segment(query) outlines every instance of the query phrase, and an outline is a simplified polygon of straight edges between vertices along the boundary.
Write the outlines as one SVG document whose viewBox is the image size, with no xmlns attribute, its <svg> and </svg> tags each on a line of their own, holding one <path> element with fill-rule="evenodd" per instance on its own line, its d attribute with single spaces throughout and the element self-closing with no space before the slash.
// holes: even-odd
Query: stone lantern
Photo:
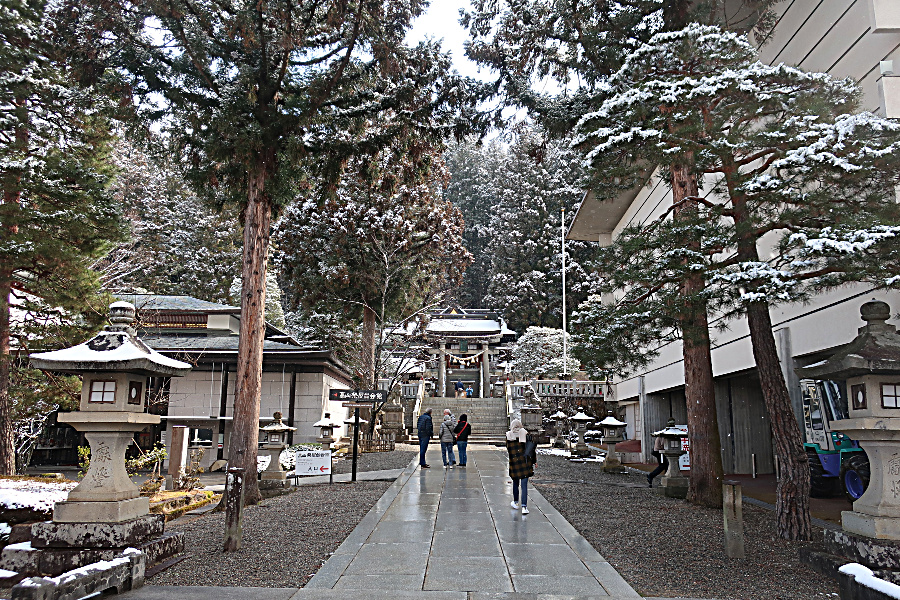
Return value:
<svg viewBox="0 0 900 600">
<path fill-rule="evenodd" d="M 842 525 L 845 532 L 869 538 L 900 540 L 900 437 L 900 336 L 895 327 L 886 322 L 890 315 L 890 307 L 884 302 L 873 300 L 862 305 L 859 312 L 866 325 L 859 328 L 857 337 L 826 361 L 795 370 L 802 377 L 821 379 L 845 380 L 849 399 L 849 419 L 839 421 L 841 432 L 858 441 L 867 454 L 870 465 L 870 480 L 865 492 L 853 505 L 853 511 L 842 511 Z"/>
<path fill-rule="evenodd" d="M 404 431 L 403 416 L 403 407 L 398 404 L 390 403 L 392 404 L 385 404 L 382 408 L 382 422 L 381 431 L 393 440 L 395 440 L 402 436 Z"/>
<path fill-rule="evenodd" d="M 607 446 L 607 454 L 603 469 L 605 472 L 616 473 L 624 473 L 625 470 L 616 452 L 615 447 L 616 443 L 624 441 L 623 433 L 627 424 L 615 418 L 611 410 L 607 416 L 599 423 L 602 428 L 603 441 Z"/>
<path fill-rule="evenodd" d="M 298 428 L 289 426 L 283 423 L 281 411 L 273 413 L 273 422 L 259 429 L 267 436 L 267 440 L 263 445 L 263 449 L 268 452 L 270 459 L 268 467 L 261 474 L 261 480 L 266 481 L 285 481 L 287 473 L 281 467 L 280 458 L 283 451 L 287 446 L 287 436 L 288 432 L 294 431 Z"/>
<path fill-rule="evenodd" d="M 521 419 L 523 427 L 531 434 L 536 434 L 540 431 L 542 423 L 542 409 L 538 406 L 529 404 L 522 407 L 520 410 Z"/>
<path fill-rule="evenodd" d="M 135 433 L 160 422 L 160 416 L 144 413 L 147 376 L 168 377 L 185 375 L 191 368 L 189 364 L 166 357 L 148 347 L 137 337 L 132 325 L 135 318 L 135 307 L 126 301 L 110 304 L 110 324 L 90 340 L 70 348 L 30 355 L 31 367 L 51 371 L 82 375 L 83 380 L 79 411 L 58 414 L 58 422 L 69 424 L 84 434 L 91 447 L 90 467 L 82 480 L 68 495 L 67 500 L 54 505 L 52 522 L 38 523 L 32 527 L 32 547 L 47 555 L 35 560 L 43 574 L 55 574 L 107 556 L 102 550 L 132 546 L 144 549 L 160 540 L 163 547 L 149 551 L 158 561 L 183 550 L 183 534 L 164 534 L 164 517 L 149 514 L 149 499 L 142 496 L 125 470 L 125 453 Z M 9 564 L 16 549 L 9 546 L 4 550 L 2 564 Z"/>
<path fill-rule="evenodd" d="M 682 438 L 687 437 L 687 432 L 683 429 L 673 426 L 669 426 L 664 429 L 650 434 L 655 437 L 660 437 L 664 439 L 665 445 L 662 451 L 668 462 L 668 469 L 661 479 L 660 491 L 664 496 L 675 498 L 686 498 L 688 489 L 688 478 L 681 475 L 679 462 L 679 458 L 685 453 L 682 446 Z"/>
<path fill-rule="evenodd" d="M 571 454 L 582 457 L 586 456 L 590 456 L 590 450 L 586 444 L 584 437 L 587 430 L 587 425 L 595 420 L 579 410 L 577 414 L 571 417 L 570 421 L 575 423 L 574 427 L 578 437 L 577 444 Z"/>
<path fill-rule="evenodd" d="M 559 410 L 549 418 L 555 419 L 556 425 L 556 437 L 553 443 L 554 447 L 565 447 L 565 444 L 561 440 L 563 433 L 563 422 L 568 419 L 568 415 Z"/>
<path fill-rule="evenodd" d="M 330 445 L 335 442 L 333 435 L 334 429 L 341 427 L 341 423 L 332 419 L 330 413 L 326 412 L 322 419 L 313 424 L 313 427 L 320 428 L 320 436 L 315 440 L 322 444 L 324 450 L 330 450 Z"/>
</svg>

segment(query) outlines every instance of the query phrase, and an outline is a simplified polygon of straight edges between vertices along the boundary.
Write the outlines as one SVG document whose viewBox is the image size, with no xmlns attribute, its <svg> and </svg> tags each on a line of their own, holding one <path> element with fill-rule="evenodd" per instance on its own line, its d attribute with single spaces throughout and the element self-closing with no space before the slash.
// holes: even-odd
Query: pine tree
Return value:
<svg viewBox="0 0 900 600">
<path fill-rule="evenodd" d="M 344 324 L 363 323 L 358 384 L 365 389 L 373 389 L 376 379 L 377 330 L 392 322 L 405 322 L 423 307 L 432 304 L 449 283 L 458 280 L 470 257 L 462 243 L 462 222 L 460 212 L 440 196 L 447 177 L 442 162 L 433 150 L 414 160 L 407 154 L 383 153 L 377 173 L 360 173 L 368 168 L 359 162 L 351 163 L 335 192 L 322 200 L 314 197 L 302 199 L 289 207 L 276 226 L 277 264 L 292 307 L 300 307 L 308 315 L 330 310 L 341 315 Z"/>
<path fill-rule="evenodd" d="M 16 327 L 18 353 L 25 354 L 38 340 L 28 338 L 29 323 L 11 323 L 11 299 L 21 304 L 16 309 L 32 324 L 31 317 L 60 318 L 70 324 L 78 315 L 90 311 L 90 303 L 97 298 L 97 279 L 89 268 L 123 233 L 119 223 L 119 208 L 105 191 L 111 174 L 106 162 L 109 136 L 105 120 L 106 102 L 78 85 L 60 47 L 54 44 L 59 38 L 53 17 L 43 2 L 36 0 L 11 0 L 0 9 L 0 184 L 3 190 L 0 205 L 0 393 L 0 474 L 15 474 L 15 461 L 11 383 L 11 329 Z M 24 372 L 13 373 L 14 382 L 24 381 Z"/>
<path fill-rule="evenodd" d="M 867 115 L 841 114 L 856 109 L 858 92 L 853 83 L 788 67 L 762 65 L 745 37 L 696 24 L 676 33 L 661 34 L 632 55 L 612 81 L 616 93 L 597 111 L 582 118 L 580 140 L 596 173 L 604 173 L 597 186 L 611 194 L 624 182 L 638 182 L 648 163 L 686 172 L 697 182 L 705 174 L 709 195 L 688 189 L 671 210 L 675 217 L 625 231 L 603 257 L 606 273 L 627 291 L 618 308 L 586 310 L 608 333 L 622 328 L 623 319 L 635 318 L 635 338 L 645 342 L 648 330 L 672 320 L 680 325 L 686 346 L 690 342 L 682 312 L 685 304 L 746 313 L 756 363 L 779 463 L 777 513 L 779 534 L 788 539 L 809 539 L 809 474 L 806 456 L 777 355 L 769 312 L 771 303 L 802 299 L 809 290 L 853 280 L 861 270 L 846 259 L 843 268 L 822 269 L 795 252 L 799 234 L 789 235 L 772 261 L 759 259 L 763 236 L 802 231 L 805 239 L 840 222 L 868 223 L 874 232 L 884 222 L 896 223 L 898 214 L 893 189 L 897 182 L 898 125 Z"/>
<path fill-rule="evenodd" d="M 561 373 L 572 373 L 578 370 L 579 364 L 572 354 L 569 334 L 565 334 L 568 345 L 566 359 L 563 361 L 563 331 L 559 329 L 532 326 L 527 328 L 524 334 L 518 338 L 512 353 L 512 368 L 513 372 L 525 378 L 546 378 L 553 379 Z"/>
<path fill-rule="evenodd" d="M 570 149 L 567 142 L 550 141 L 534 130 L 522 128 L 517 140 L 500 158 L 502 162 L 494 177 L 492 191 L 496 198 L 490 221 L 491 238 L 486 251 L 491 260 L 490 276 L 485 304 L 502 311 L 507 324 L 514 330 L 521 331 L 530 326 L 562 328 L 561 226 L 564 208 L 568 224 L 574 216 L 574 209 L 581 200 L 586 179 L 577 154 Z M 570 313 L 588 296 L 593 282 L 592 275 L 581 265 L 593 252 L 591 243 L 566 241 L 566 273 L 567 309 Z"/>
<path fill-rule="evenodd" d="M 432 41 L 410 48 L 404 44 L 405 33 L 426 5 L 422 0 L 341 1 L 323 2 L 316 0 L 194 4 L 178 0 L 126 2 L 95 1 L 69 4 L 70 37 L 78 42 L 87 70 L 119 74 L 126 97 L 136 99 L 134 110 L 141 124 L 155 123 L 170 141 L 171 151 L 196 189 L 217 204 L 239 205 L 243 231 L 240 351 L 237 365 L 235 413 L 230 462 L 246 469 L 247 503 L 258 502 L 256 463 L 267 262 L 272 218 L 317 174 L 334 179 L 349 156 L 374 153 L 390 144 L 419 137 L 436 140 L 465 132 L 470 119 L 453 120 L 476 90 L 471 83 L 449 74 L 449 60 Z"/>
</svg>

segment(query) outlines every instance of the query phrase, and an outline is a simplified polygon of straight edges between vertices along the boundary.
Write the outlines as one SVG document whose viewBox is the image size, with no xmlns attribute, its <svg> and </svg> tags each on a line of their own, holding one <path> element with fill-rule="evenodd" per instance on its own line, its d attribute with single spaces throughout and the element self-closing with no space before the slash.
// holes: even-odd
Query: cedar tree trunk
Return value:
<svg viewBox="0 0 900 600">
<path fill-rule="evenodd" d="M 361 346 L 361 355 L 362 375 L 360 383 L 362 389 L 375 390 L 375 347 L 376 325 L 376 313 L 368 304 L 364 302 L 362 335 Z"/>
<path fill-rule="evenodd" d="M 698 273 L 686 277 L 682 282 L 681 289 L 686 301 L 686 310 L 679 318 L 680 327 L 682 331 L 686 402 L 691 465 L 687 500 L 692 503 L 710 507 L 721 507 L 723 471 L 712 367 L 706 302 L 695 296 L 705 288 L 704 274 Z M 696 203 L 685 199 L 699 194 L 696 178 L 685 165 L 676 165 L 671 168 L 673 200 L 676 204 L 683 203 L 675 209 L 675 218 L 697 209 Z"/>
<path fill-rule="evenodd" d="M 269 152 L 260 158 L 255 170 L 249 174 L 248 201 L 243 213 L 244 229 L 243 241 L 240 337 L 236 375 L 236 390 L 233 427 L 230 444 L 229 466 L 244 467 L 244 505 L 257 504 L 260 499 L 257 477 L 257 464 L 261 382 L 265 320 L 266 269 L 269 243 L 272 207 L 265 189 L 266 180 L 274 166 L 274 153 Z"/>
<path fill-rule="evenodd" d="M 780 537 L 791 540 L 810 540 L 812 534 L 809 508 L 810 476 L 808 458 L 802 440 L 801 432 L 793 411 L 787 387 L 778 357 L 768 304 L 765 300 L 749 302 L 747 316 L 754 357 L 766 406 L 776 454 L 778 458 L 778 480 L 776 494 L 777 529 Z M 745 262 L 760 262 L 755 237 L 752 233 L 744 198 L 737 194 L 732 194 L 735 225 L 739 233 L 738 242 L 738 257 Z M 752 291 L 755 287 L 751 284 L 747 287 Z"/>
</svg>

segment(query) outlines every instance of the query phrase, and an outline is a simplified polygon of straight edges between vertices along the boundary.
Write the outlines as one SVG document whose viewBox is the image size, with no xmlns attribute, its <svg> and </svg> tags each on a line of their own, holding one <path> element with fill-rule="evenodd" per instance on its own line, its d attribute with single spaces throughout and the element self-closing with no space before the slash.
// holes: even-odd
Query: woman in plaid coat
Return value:
<svg viewBox="0 0 900 600">
<path fill-rule="evenodd" d="M 523 427 L 521 421 L 517 419 L 511 422 L 511 430 L 506 433 L 506 443 L 509 455 L 509 473 L 513 483 L 513 500 L 510 505 L 514 509 L 519 509 L 520 488 L 521 490 L 521 504 L 522 514 L 528 514 L 527 503 L 527 490 L 528 478 L 534 476 L 534 456 L 526 456 L 527 431 Z"/>
</svg>

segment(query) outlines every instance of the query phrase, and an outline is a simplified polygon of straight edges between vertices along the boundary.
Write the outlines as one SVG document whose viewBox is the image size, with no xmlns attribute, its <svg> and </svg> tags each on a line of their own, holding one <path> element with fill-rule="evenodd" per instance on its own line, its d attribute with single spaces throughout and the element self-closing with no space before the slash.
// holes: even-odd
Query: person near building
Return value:
<svg viewBox="0 0 900 600">
<path fill-rule="evenodd" d="M 455 437 L 453 431 L 456 425 L 456 421 L 452 417 L 449 411 L 445 411 L 439 434 L 439 439 L 441 447 L 442 460 L 445 468 L 452 468 L 456 465 L 456 460 L 453 449 L 455 445 Z"/>
<path fill-rule="evenodd" d="M 431 468 L 426 462 L 426 453 L 430 440 L 433 435 L 433 423 L 431 414 L 433 409 L 427 408 L 423 414 L 419 418 L 417 422 L 417 432 L 420 448 L 420 468 Z"/>
<path fill-rule="evenodd" d="M 511 429 L 506 434 L 506 443 L 509 455 L 509 474 L 512 479 L 513 489 L 513 499 L 509 506 L 515 509 L 520 508 L 520 495 L 521 503 L 522 514 L 528 514 L 527 503 L 527 491 L 528 479 L 534 475 L 534 465 L 536 461 L 536 456 L 528 451 L 527 445 L 529 441 L 533 443 L 519 419 L 514 419 L 511 424 Z"/>
<path fill-rule="evenodd" d="M 464 387 L 463 383 L 459 380 L 458 379 L 455 383 L 455 397 L 458 398 L 462 397 L 464 392 Z"/>
<path fill-rule="evenodd" d="M 461 414 L 458 422 L 453 431 L 456 441 L 457 448 L 459 456 L 459 467 L 466 467 L 467 461 L 467 445 L 469 436 L 471 433 L 471 427 L 467 419 L 467 414 Z"/>
<path fill-rule="evenodd" d="M 669 464 L 667 458 L 662 452 L 665 446 L 665 439 L 661 436 L 656 436 L 651 454 L 658 460 L 658 465 L 651 473 L 647 474 L 648 486 L 652 488 L 654 478 L 668 469 Z M 676 424 L 674 419 L 668 419 L 666 427 L 672 427 Z"/>
<path fill-rule="evenodd" d="M 474 396 L 474 390 L 471 384 L 465 389 L 465 394 L 467 398 L 470 398 Z"/>
</svg>

